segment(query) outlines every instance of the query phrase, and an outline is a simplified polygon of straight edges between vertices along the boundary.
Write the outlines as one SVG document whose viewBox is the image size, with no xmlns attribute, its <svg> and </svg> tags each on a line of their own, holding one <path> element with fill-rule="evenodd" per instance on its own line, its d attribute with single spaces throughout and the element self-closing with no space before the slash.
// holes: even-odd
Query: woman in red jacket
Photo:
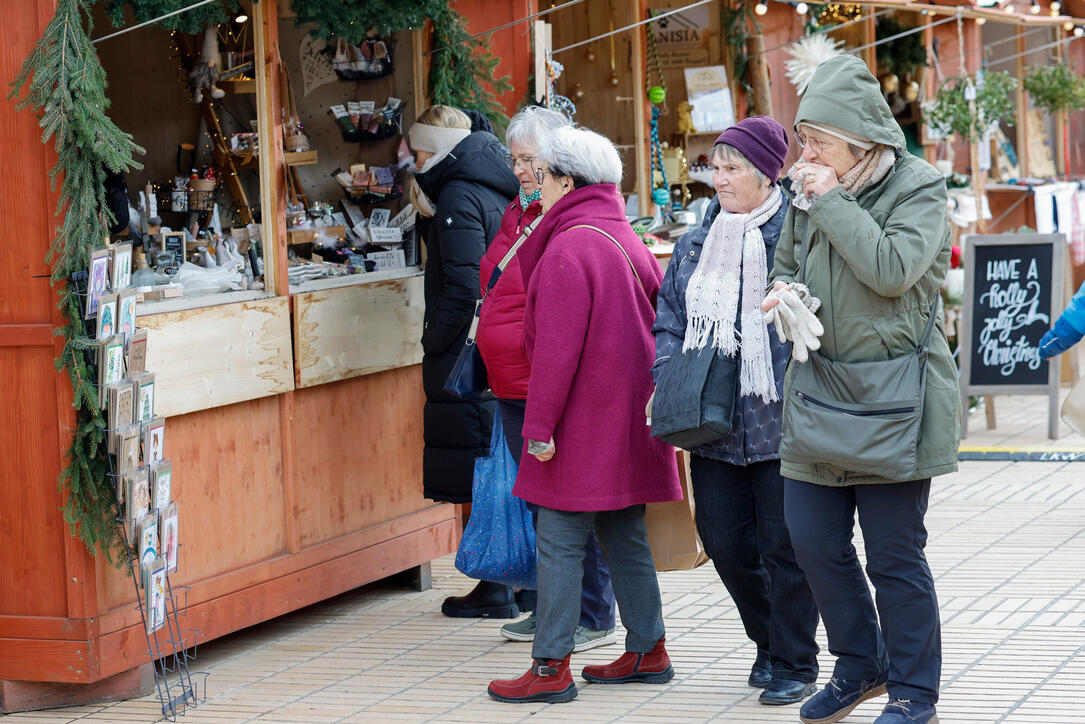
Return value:
<svg viewBox="0 0 1085 724">
<path fill-rule="evenodd" d="M 513 456 L 519 464 L 524 446 L 522 432 L 530 369 L 524 345 L 524 315 L 526 295 L 518 258 L 514 254 L 482 306 L 477 337 L 478 347 L 485 363 L 491 389 L 497 398 L 504 432 Z M 506 137 L 510 153 L 507 159 L 521 185 L 519 196 L 507 207 L 499 230 L 481 261 L 480 283 L 484 294 L 495 269 L 531 223 L 541 214 L 540 188 L 533 171 L 533 161 L 538 149 L 555 129 L 570 125 L 561 113 L 532 105 L 511 118 Z M 575 634 L 575 650 L 580 651 L 616 642 L 614 596 L 606 563 L 594 536 L 587 543 L 582 587 L 581 614 Z M 533 611 L 527 618 L 502 626 L 501 635 L 510 640 L 530 642 L 534 639 L 536 622 L 533 591 L 517 593 L 522 608 Z M 487 597 L 502 597 L 508 595 L 503 591 L 490 590 L 500 585 L 483 582 L 467 598 L 474 597 L 485 605 Z"/>
</svg>

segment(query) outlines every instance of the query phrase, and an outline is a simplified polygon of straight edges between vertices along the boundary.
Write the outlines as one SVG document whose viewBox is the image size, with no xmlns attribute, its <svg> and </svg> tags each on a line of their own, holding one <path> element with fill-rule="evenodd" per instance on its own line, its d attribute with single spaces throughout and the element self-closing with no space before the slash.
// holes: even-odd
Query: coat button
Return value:
<svg viewBox="0 0 1085 724">
<path fill-rule="evenodd" d="M 690 256 L 692 259 L 695 255 L 695 253 L 692 249 L 690 252 Z"/>
</svg>

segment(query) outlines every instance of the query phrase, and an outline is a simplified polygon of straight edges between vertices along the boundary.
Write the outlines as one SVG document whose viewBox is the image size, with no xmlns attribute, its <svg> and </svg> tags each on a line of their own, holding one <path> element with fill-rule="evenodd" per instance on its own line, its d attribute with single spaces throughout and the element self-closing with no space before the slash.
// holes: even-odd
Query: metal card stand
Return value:
<svg viewBox="0 0 1085 724">
<path fill-rule="evenodd" d="M 168 566 L 165 574 L 166 592 L 164 625 L 150 633 L 147 618 L 153 615 L 140 583 L 141 573 L 138 547 L 131 546 L 127 519 L 119 503 L 120 497 L 117 487 L 124 484 L 117 473 L 116 456 L 111 454 L 108 458 L 110 466 L 109 476 L 114 489 L 114 503 L 117 507 L 116 523 L 123 541 L 129 569 L 147 643 L 146 651 L 152 666 L 156 690 L 164 721 L 176 721 L 178 716 L 183 716 L 189 707 L 194 707 L 206 700 L 206 685 L 209 672 L 192 670 L 190 664 L 196 660 L 199 630 L 191 628 L 182 628 L 182 620 L 186 617 L 189 586 L 172 586 Z M 178 543 L 179 561 L 181 545 Z M 99 396 L 105 392 L 99 389 Z"/>
</svg>

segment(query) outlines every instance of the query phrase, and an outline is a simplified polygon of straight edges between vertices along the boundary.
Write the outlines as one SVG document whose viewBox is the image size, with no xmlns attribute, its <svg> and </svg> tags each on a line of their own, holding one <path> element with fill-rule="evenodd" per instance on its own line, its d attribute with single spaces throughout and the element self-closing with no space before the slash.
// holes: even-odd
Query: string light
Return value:
<svg viewBox="0 0 1085 724">
<path fill-rule="evenodd" d="M 1073 33 L 1075 37 L 1082 37 L 1085 33 L 1085 28 L 1079 26 L 1074 28 Z"/>
<path fill-rule="evenodd" d="M 768 10 L 767 3 L 762 0 L 756 4 L 755 9 L 755 13 L 762 16 L 766 14 Z"/>
<path fill-rule="evenodd" d="M 1063 23 L 1063 29 L 1068 32 L 1074 30 L 1074 26 L 1073 22 L 1069 21 Z"/>
<path fill-rule="evenodd" d="M 1028 11 L 1035 16 L 1041 12 L 1041 8 L 1037 0 L 1032 0 L 1032 3 Z"/>
<path fill-rule="evenodd" d="M 799 2 L 795 7 L 795 9 L 798 15 L 806 15 L 809 9 L 807 3 L 803 2 Z"/>
<path fill-rule="evenodd" d="M 1051 1 L 1050 5 L 1051 15 L 1057 15 L 1061 9 L 1061 3 L 1056 0 L 1052 2 Z"/>
<path fill-rule="evenodd" d="M 241 24 L 245 23 L 248 19 L 248 15 L 242 13 L 238 15 L 234 19 L 236 23 Z"/>
</svg>

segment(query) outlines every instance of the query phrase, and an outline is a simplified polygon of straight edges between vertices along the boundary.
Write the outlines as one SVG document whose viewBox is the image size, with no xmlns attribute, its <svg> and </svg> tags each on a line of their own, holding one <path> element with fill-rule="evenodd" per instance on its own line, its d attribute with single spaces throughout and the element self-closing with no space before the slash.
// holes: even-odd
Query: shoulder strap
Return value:
<svg viewBox="0 0 1085 724">
<path fill-rule="evenodd" d="M 571 227 L 571 229 L 584 228 L 593 230 L 605 236 L 613 242 L 618 248 L 626 259 L 638 283 L 646 293 L 643 283 L 629 255 L 621 244 L 611 235 L 605 231 L 595 226 L 586 224 L 583 224 Z"/>
<path fill-rule="evenodd" d="M 524 228 L 516 242 L 512 245 L 501 260 L 494 269 L 488 282 L 486 291 L 483 296 L 484 300 L 486 297 L 499 280 L 501 275 L 519 249 L 541 221 L 543 217 L 540 215 Z"/>
</svg>

